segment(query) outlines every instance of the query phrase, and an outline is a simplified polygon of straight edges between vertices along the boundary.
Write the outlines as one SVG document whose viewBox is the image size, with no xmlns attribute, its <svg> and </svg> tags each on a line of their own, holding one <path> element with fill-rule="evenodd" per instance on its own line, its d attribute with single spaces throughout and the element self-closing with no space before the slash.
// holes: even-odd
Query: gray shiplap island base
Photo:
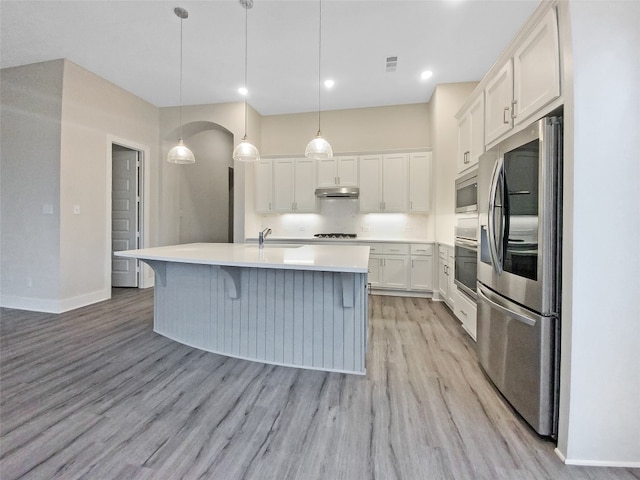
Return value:
<svg viewBox="0 0 640 480">
<path fill-rule="evenodd" d="M 137 258 L 149 264 L 155 273 L 154 308 L 154 331 L 175 341 L 206 351 L 243 359 L 294 367 L 358 374 L 366 374 L 365 360 L 367 347 L 368 298 L 366 293 L 369 247 L 326 245 L 285 246 L 269 245 L 263 249 L 247 244 L 210 244 L 202 243 L 117 252 L 119 256 Z"/>
</svg>

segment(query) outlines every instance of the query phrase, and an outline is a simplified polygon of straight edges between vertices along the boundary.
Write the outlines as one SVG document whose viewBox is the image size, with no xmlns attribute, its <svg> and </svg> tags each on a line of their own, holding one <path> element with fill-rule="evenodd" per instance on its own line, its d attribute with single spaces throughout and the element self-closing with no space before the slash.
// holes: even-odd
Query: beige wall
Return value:
<svg viewBox="0 0 640 480">
<path fill-rule="evenodd" d="M 468 82 L 466 83 L 444 84 L 437 85 L 430 104 L 432 124 L 431 135 L 433 139 L 433 182 L 435 190 L 435 221 L 436 241 L 453 245 L 455 220 L 454 193 L 455 179 L 457 175 L 457 156 L 458 144 L 456 114 L 476 86 L 478 82 Z"/>
<path fill-rule="evenodd" d="M 330 143 L 335 153 L 345 152 L 376 151 L 409 148 L 422 148 L 431 146 L 428 103 L 393 106 L 329 111 L 321 113 L 322 134 Z M 318 127 L 317 113 L 301 113 L 297 114 L 266 116 L 262 117 L 262 155 L 303 155 L 307 144 L 316 134 Z"/>
<path fill-rule="evenodd" d="M 178 141 L 180 121 L 180 109 L 176 107 L 160 108 L 161 165 L 159 182 L 162 193 L 160 200 L 160 222 L 159 245 L 175 244 L 180 242 L 181 169 L 190 168 L 190 165 L 174 165 L 164 161 L 169 150 Z M 186 145 L 190 146 L 190 138 L 209 130 L 222 129 L 230 134 L 234 148 L 244 136 L 244 102 L 234 102 L 232 103 L 186 106 L 182 108 L 183 136 Z M 253 205 L 253 177 L 251 165 L 236 161 L 233 166 L 235 178 L 234 200 L 235 204 L 234 233 L 235 241 L 243 241 L 245 226 L 248 222 L 253 225 L 252 213 L 246 211 L 245 205 Z M 262 117 L 250 106 L 248 110 L 247 131 L 248 139 L 261 151 L 261 131 Z"/>
<path fill-rule="evenodd" d="M 110 139 L 116 137 L 146 150 L 149 201 L 147 241 L 153 244 L 157 212 L 158 111 L 155 107 L 67 60 L 56 61 L 2 70 L 3 146 L 2 166 L 3 170 L 2 226 L 3 236 L 3 305 L 46 311 L 59 312 L 108 298 L 111 292 L 110 241 Z M 42 214 L 46 205 L 51 205 L 53 215 Z M 5 232 L 11 232 L 12 238 L 5 244 Z M 80 208 L 80 214 L 73 214 L 75 205 Z M 9 304 L 5 295 L 13 296 Z M 19 165 L 12 159 L 22 159 Z"/>
<path fill-rule="evenodd" d="M 1 215 L 1 239 L 0 244 L 2 305 L 22 308 L 31 304 L 36 310 L 59 296 L 60 194 L 60 148 L 63 69 L 63 60 L 54 61 L 0 70 L 1 138 Z M 43 213 L 45 208 L 50 208 L 50 214 Z"/>
<path fill-rule="evenodd" d="M 71 301 L 103 292 L 109 299 L 111 284 L 110 248 L 111 222 L 110 215 L 111 159 L 107 157 L 110 136 L 126 139 L 146 147 L 150 153 L 145 165 L 152 189 L 149 198 L 151 222 L 151 231 L 146 234 L 151 245 L 155 240 L 154 232 L 158 192 L 156 188 L 158 149 L 158 111 L 156 107 L 73 63 L 65 60 L 62 111 L 61 171 L 60 180 L 61 241 L 60 256 L 61 282 L 61 300 Z M 73 209 L 78 204 L 81 214 L 74 214 Z"/>
</svg>

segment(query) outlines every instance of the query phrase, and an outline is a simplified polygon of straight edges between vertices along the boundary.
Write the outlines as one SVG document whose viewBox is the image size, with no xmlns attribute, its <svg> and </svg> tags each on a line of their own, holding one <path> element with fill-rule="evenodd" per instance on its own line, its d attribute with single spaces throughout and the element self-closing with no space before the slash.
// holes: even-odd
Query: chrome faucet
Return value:
<svg viewBox="0 0 640 480">
<path fill-rule="evenodd" d="M 265 238 L 273 231 L 269 228 L 265 228 L 263 231 L 259 232 L 258 242 L 259 244 L 259 248 L 263 248 Z"/>
</svg>

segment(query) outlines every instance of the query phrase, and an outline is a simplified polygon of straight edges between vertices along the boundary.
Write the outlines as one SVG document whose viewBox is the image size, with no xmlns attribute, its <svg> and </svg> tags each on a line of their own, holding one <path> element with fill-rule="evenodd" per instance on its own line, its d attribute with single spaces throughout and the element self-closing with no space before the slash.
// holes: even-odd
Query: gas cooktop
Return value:
<svg viewBox="0 0 640 480">
<path fill-rule="evenodd" d="M 340 239 L 353 239 L 357 238 L 357 234 L 343 233 L 319 233 L 314 235 L 315 238 L 319 238 Z"/>
</svg>

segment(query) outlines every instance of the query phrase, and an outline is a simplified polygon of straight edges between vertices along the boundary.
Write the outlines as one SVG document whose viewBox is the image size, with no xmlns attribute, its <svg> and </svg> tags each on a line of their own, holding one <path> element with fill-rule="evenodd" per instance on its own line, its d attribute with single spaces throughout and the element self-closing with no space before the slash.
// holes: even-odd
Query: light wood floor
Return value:
<svg viewBox="0 0 640 480">
<path fill-rule="evenodd" d="M 443 305 L 428 300 L 374 296 L 370 300 L 370 343 L 367 377 L 293 369 L 227 358 L 179 345 L 152 332 L 153 292 L 116 289 L 112 300 L 59 315 L 1 310 L 0 479 L 226 479 L 349 479 L 502 479 L 506 480 L 573 479 L 640 479 L 639 470 L 601 468 L 567 467 L 553 454 L 554 443 L 538 438 L 503 401 L 479 370 L 472 342 Z"/>
</svg>

